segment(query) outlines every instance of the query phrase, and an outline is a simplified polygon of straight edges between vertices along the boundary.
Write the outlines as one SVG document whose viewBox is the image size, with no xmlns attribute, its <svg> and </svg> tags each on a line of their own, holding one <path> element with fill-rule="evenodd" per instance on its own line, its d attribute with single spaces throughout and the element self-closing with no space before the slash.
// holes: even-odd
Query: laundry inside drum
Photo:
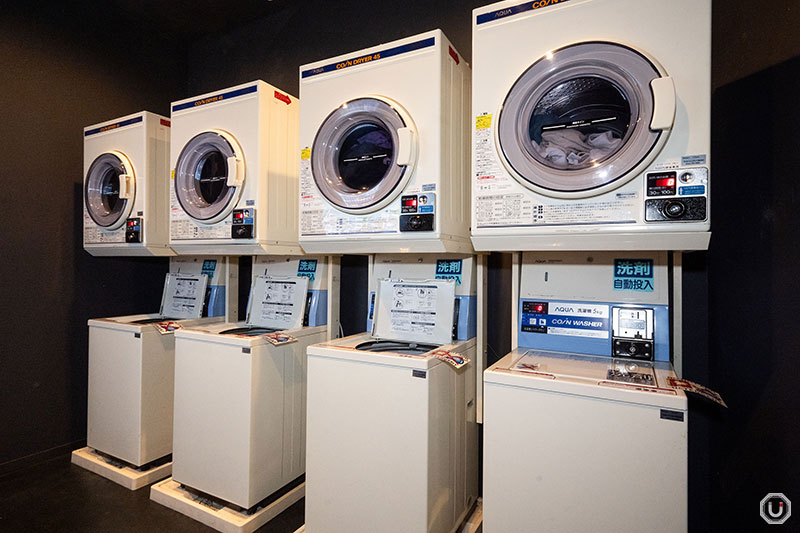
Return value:
<svg viewBox="0 0 800 533">
<path fill-rule="evenodd" d="M 619 151 L 632 129 L 630 104 L 623 90 L 610 80 L 596 76 L 585 76 L 570 79 L 559 83 L 545 93 L 533 109 L 528 126 L 530 144 L 528 150 L 536 159 L 550 167 L 565 170 L 579 170 L 595 166 L 605 161 Z"/>
</svg>

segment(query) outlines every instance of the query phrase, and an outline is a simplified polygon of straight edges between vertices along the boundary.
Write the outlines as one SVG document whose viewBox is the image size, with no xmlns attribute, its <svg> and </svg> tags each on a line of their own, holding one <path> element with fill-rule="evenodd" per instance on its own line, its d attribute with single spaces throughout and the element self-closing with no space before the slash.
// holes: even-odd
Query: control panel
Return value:
<svg viewBox="0 0 800 533">
<path fill-rule="evenodd" d="M 127 243 L 142 243 L 142 217 L 136 217 L 134 218 L 129 218 L 126 220 L 125 241 Z"/>
<path fill-rule="evenodd" d="M 435 193 L 424 193 L 422 194 L 403 195 L 401 198 L 401 214 L 399 224 L 399 231 L 403 232 L 420 231 L 433 231 L 435 218 Z"/>
<path fill-rule="evenodd" d="M 707 202 L 708 168 L 686 168 L 682 169 L 646 173 L 646 190 L 648 198 L 645 203 L 645 218 L 646 222 L 690 221 L 707 220 Z"/>
<path fill-rule="evenodd" d="M 236 239 L 250 239 L 254 238 L 254 230 L 255 208 L 246 208 L 233 210 L 231 232 L 231 238 Z"/>
<path fill-rule="evenodd" d="M 620 307 L 612 307 L 612 357 L 628 357 L 637 359 L 652 360 L 654 352 L 654 309 L 648 308 Z"/>
</svg>

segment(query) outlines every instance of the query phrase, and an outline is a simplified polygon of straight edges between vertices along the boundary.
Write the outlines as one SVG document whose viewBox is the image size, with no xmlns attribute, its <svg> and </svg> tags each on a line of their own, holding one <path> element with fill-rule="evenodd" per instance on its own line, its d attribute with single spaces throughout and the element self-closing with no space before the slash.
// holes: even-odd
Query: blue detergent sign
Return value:
<svg viewBox="0 0 800 533">
<path fill-rule="evenodd" d="M 201 273 L 207 275 L 209 279 L 213 278 L 214 273 L 216 268 L 217 260 L 204 260 L 202 267 Z"/>
<path fill-rule="evenodd" d="M 462 284 L 462 260 L 437 259 L 435 279 L 451 279 L 455 280 L 457 286 Z"/>
<path fill-rule="evenodd" d="M 614 271 L 613 290 L 618 291 L 654 292 L 654 271 L 652 259 L 615 259 L 614 264 Z"/>
<path fill-rule="evenodd" d="M 300 260 L 298 266 L 298 271 L 297 273 L 298 277 L 308 277 L 311 283 L 315 280 L 315 275 L 317 267 L 317 259 L 306 259 L 304 260 Z"/>
</svg>

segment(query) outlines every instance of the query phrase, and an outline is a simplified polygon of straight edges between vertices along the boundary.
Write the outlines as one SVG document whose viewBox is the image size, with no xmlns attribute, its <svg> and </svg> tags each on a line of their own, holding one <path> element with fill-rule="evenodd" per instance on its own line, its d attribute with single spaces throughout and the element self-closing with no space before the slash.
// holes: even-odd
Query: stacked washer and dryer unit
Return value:
<svg viewBox="0 0 800 533">
<path fill-rule="evenodd" d="M 512 351 L 484 372 L 483 526 L 486 531 L 687 531 L 687 402 L 683 392 L 669 386 L 681 366 L 681 251 L 706 250 L 710 239 L 710 0 L 570 0 L 521 3 L 509 0 L 473 11 L 473 113 L 472 240 L 476 250 L 513 252 Z"/>
<path fill-rule="evenodd" d="M 305 456 L 306 346 L 329 339 L 338 334 L 338 258 L 304 255 L 298 244 L 298 99 L 264 82 L 256 81 L 173 103 L 169 243 L 178 254 L 218 253 L 228 255 L 253 255 L 246 321 L 229 314 L 227 321 L 180 329 L 175 335 L 173 454 L 172 477 L 152 486 L 151 499 L 217 529 L 253 530 L 302 497 Z"/>
<path fill-rule="evenodd" d="M 73 462 L 131 489 L 136 489 L 168 475 L 171 467 L 175 329 L 195 325 L 205 325 L 222 320 L 226 313 L 235 312 L 235 285 L 237 264 L 219 256 L 170 257 L 169 271 L 165 280 L 160 311 L 156 313 L 104 318 L 89 320 L 87 446 L 72 453 Z M 84 248 L 95 256 L 174 256 L 175 252 L 169 247 L 167 210 L 170 133 L 170 120 L 146 111 L 84 128 Z"/>
<path fill-rule="evenodd" d="M 300 243 L 307 253 L 370 253 L 367 332 L 308 347 L 308 380 L 305 532 L 336 531 L 452 531 L 464 520 L 477 498 L 478 468 L 476 405 L 476 367 L 484 354 L 476 337 L 477 295 L 483 264 L 473 253 L 469 238 L 469 138 L 470 68 L 439 30 L 305 65 L 300 68 L 301 111 L 300 132 Z"/>
</svg>

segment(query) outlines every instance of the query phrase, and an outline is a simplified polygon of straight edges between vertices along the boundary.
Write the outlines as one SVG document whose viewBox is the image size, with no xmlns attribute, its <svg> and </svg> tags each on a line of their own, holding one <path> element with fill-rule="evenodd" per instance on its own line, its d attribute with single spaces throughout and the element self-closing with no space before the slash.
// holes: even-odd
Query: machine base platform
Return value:
<svg viewBox="0 0 800 533">
<path fill-rule="evenodd" d="M 474 507 L 472 512 L 460 528 L 456 528 L 458 533 L 482 533 L 482 501 L 479 497 Z M 305 533 L 306 531 L 305 524 L 298 529 L 293 533 Z"/>
<path fill-rule="evenodd" d="M 172 462 L 167 462 L 144 471 L 139 471 L 129 466 L 116 466 L 110 463 L 102 456 L 96 453 L 94 449 L 87 447 L 72 451 L 71 462 L 80 467 L 95 473 L 131 490 L 136 490 L 171 475 Z"/>
<path fill-rule="evenodd" d="M 251 533 L 271 520 L 305 496 L 305 482 L 294 487 L 261 509 L 251 515 L 245 514 L 227 507 L 217 509 L 208 505 L 201 503 L 188 491 L 181 488 L 180 484 L 170 478 L 151 486 L 150 499 L 174 510 L 223 533 Z"/>
</svg>

